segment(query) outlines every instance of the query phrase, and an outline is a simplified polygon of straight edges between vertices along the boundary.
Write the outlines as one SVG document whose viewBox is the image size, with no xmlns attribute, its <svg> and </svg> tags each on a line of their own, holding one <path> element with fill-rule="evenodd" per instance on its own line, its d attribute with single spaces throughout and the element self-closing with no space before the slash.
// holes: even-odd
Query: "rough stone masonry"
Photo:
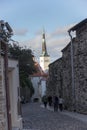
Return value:
<svg viewBox="0 0 87 130">
<path fill-rule="evenodd" d="M 62 50 L 62 57 L 55 62 L 51 63 L 49 66 L 49 77 L 47 83 L 47 95 L 62 95 L 62 96 L 64 99 L 64 105 L 65 109 L 72 110 L 74 110 L 78 112 L 87 114 L 87 18 L 76 25 L 72 28 L 69 30 L 77 32 L 76 33 L 76 35 L 73 39 L 72 37 L 73 56 L 73 62 L 74 80 L 74 90 L 72 87 L 72 74 L 71 67 L 72 69 L 71 59 L 71 42 L 63 49 Z"/>
</svg>

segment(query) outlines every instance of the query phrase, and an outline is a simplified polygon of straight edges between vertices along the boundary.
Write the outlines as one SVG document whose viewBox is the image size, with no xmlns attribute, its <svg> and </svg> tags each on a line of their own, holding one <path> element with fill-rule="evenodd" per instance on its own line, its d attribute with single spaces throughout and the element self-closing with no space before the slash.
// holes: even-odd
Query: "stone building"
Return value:
<svg viewBox="0 0 87 130">
<path fill-rule="evenodd" d="M 9 40 L 11 37 L 13 33 L 13 31 L 8 23 L 9 22 L 5 22 L 2 20 L 0 20 L 0 130 L 17 130 L 22 129 L 22 120 L 20 106 L 20 93 L 19 78 L 19 74 L 18 61 L 10 58 L 8 58 L 8 46 Z"/>
<path fill-rule="evenodd" d="M 19 92 L 19 75 L 18 66 L 18 62 L 17 60 L 9 59 L 8 60 L 8 79 L 9 87 L 8 85 L 9 93 L 8 91 L 10 99 L 9 100 L 9 109 L 7 105 L 8 105 L 7 102 L 8 102 L 6 94 L 7 95 L 6 85 L 5 82 L 6 82 L 5 79 L 5 74 L 4 72 L 6 71 L 4 65 L 4 59 L 1 55 L 0 57 L 0 130 L 8 130 L 8 119 L 10 124 L 11 124 L 11 129 L 13 130 L 17 130 L 22 129 L 22 120 L 20 108 L 20 104 L 19 97 L 20 97 Z M 9 116 L 8 114 L 9 112 Z"/>
<path fill-rule="evenodd" d="M 34 93 L 32 97 L 32 101 L 37 101 L 41 102 L 43 96 L 46 95 L 46 81 L 48 74 L 43 71 L 38 62 L 35 61 L 35 67 L 37 72 L 33 73 L 35 74 L 30 75 L 30 78 L 34 88 Z"/>
<path fill-rule="evenodd" d="M 71 67 L 71 53 L 70 49 L 71 51 L 70 44 L 68 44 L 62 51 L 62 74 L 63 72 L 62 77 L 62 82 L 63 92 L 63 96 L 65 104 L 65 107 L 69 109 L 72 109 L 72 104 L 73 106 L 72 101 L 73 97 L 72 96 L 72 82 Z"/>
<path fill-rule="evenodd" d="M 75 31 L 76 32 L 76 36 L 74 41 L 73 39 L 73 55 L 74 71 L 73 69 L 74 73 L 74 89 L 73 91 L 74 95 L 73 93 L 74 98 L 73 96 L 74 100 L 74 104 L 76 111 L 83 113 L 87 113 L 87 19 L 84 20 L 69 30 L 71 31 Z"/>
<path fill-rule="evenodd" d="M 55 61 L 49 65 L 49 76 L 47 82 L 47 94 L 48 96 L 52 96 L 56 95 L 59 96 L 59 93 L 62 94 L 62 58 L 59 59 Z"/>
<path fill-rule="evenodd" d="M 82 113 L 86 113 L 87 115 L 87 19 L 85 19 L 73 27 L 68 31 L 71 39 L 70 43 L 62 50 L 62 65 L 60 66 L 58 59 L 57 62 L 57 68 L 55 71 L 57 72 L 57 77 L 61 74 L 59 73 L 62 72 L 61 76 L 62 90 L 61 88 L 63 99 L 64 97 L 65 107 L 69 110 L 77 110 L 75 111 Z M 49 71 L 54 71 L 52 70 L 50 68 L 56 69 L 52 66 L 54 66 L 54 63 L 50 65 L 49 66 Z M 50 78 L 50 73 L 52 73 L 51 76 L 50 80 L 47 81 L 50 82 L 50 81 L 54 76 L 52 72 L 49 72 L 49 76 Z M 76 36 L 74 37 L 70 34 L 74 31 L 76 34 Z M 60 89 L 59 83 L 56 79 L 56 83 L 57 84 Z M 56 85 L 55 84 L 54 89 L 56 93 Z M 56 71 L 56 70 L 58 69 L 61 70 L 62 68 L 62 71 Z M 47 86 L 48 89 L 51 86 Z M 59 89 L 57 87 L 58 91 Z M 59 91 L 58 92 L 59 94 Z"/>
</svg>

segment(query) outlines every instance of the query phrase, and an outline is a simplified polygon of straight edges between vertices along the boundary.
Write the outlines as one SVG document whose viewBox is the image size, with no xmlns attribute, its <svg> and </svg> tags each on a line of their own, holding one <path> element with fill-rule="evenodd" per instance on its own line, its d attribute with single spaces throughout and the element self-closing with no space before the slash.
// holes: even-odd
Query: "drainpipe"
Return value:
<svg viewBox="0 0 87 130">
<path fill-rule="evenodd" d="M 73 44 L 72 39 L 71 30 L 69 30 L 68 33 L 70 37 L 71 43 L 70 41 L 71 45 L 70 47 L 72 48 L 70 48 L 71 52 L 71 69 L 72 83 L 72 103 L 74 111 L 75 109 L 75 90 L 74 77 L 74 63 L 73 58 L 74 60 L 73 53 Z"/>
</svg>

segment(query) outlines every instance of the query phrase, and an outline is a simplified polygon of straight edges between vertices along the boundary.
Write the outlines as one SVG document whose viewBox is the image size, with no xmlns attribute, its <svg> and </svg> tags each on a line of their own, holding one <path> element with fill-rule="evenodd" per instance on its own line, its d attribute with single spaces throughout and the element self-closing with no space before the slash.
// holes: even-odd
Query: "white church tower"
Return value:
<svg viewBox="0 0 87 130">
<path fill-rule="evenodd" d="M 47 72 L 48 70 L 48 66 L 50 63 L 50 57 L 47 52 L 46 43 L 45 36 L 45 32 L 43 30 L 42 39 L 42 52 L 40 56 L 40 65 L 44 72 Z"/>
</svg>

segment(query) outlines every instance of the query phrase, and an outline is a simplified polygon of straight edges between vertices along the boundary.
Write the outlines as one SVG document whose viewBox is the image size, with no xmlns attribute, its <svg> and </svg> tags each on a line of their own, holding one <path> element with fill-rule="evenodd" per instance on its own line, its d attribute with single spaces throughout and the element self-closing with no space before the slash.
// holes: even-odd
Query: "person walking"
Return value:
<svg viewBox="0 0 87 130">
<path fill-rule="evenodd" d="M 51 108 L 52 105 L 52 96 L 48 96 L 48 103 Z"/>
<path fill-rule="evenodd" d="M 54 99 L 54 112 L 59 110 L 58 109 L 59 100 L 57 96 L 55 96 Z"/>
<path fill-rule="evenodd" d="M 47 106 L 47 101 L 48 103 L 47 98 L 47 96 L 45 94 L 42 99 L 42 101 L 44 105 L 45 109 Z"/>
<path fill-rule="evenodd" d="M 63 109 L 63 99 L 60 95 L 59 97 L 59 110 L 62 111 Z"/>
</svg>

